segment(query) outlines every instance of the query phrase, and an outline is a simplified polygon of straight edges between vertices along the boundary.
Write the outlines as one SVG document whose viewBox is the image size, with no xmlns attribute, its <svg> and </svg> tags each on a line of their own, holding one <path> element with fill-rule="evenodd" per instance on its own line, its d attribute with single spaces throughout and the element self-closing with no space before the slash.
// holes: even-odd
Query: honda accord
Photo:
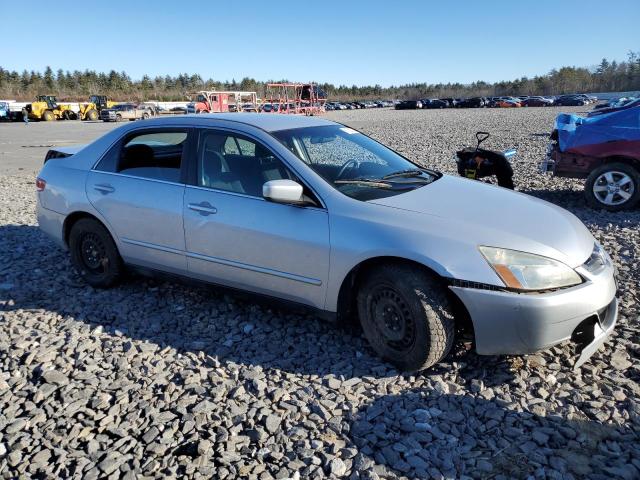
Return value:
<svg viewBox="0 0 640 480">
<path fill-rule="evenodd" d="M 91 287 L 106 288 L 115 285 L 129 267 L 173 274 L 303 304 L 340 321 L 352 316 L 358 318 L 368 342 L 379 355 L 405 371 L 423 370 L 442 360 L 451 349 L 458 327 L 468 327 L 478 354 L 527 354 L 567 341 L 575 344 L 576 367 L 586 361 L 612 331 L 617 319 L 616 283 L 611 259 L 576 216 L 556 206 L 524 194 L 423 168 L 364 134 L 346 126 L 316 117 L 235 113 L 164 118 L 124 125 L 86 146 L 49 151 L 36 182 L 39 227 L 70 253 L 73 266 Z"/>
</svg>

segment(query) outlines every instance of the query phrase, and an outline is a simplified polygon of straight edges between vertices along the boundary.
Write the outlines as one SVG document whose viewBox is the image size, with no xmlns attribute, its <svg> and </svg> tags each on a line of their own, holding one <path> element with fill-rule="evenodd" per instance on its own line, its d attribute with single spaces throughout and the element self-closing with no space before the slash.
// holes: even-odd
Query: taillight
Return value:
<svg viewBox="0 0 640 480">
<path fill-rule="evenodd" d="M 45 189 L 46 185 L 46 181 L 40 178 L 37 178 L 36 181 L 36 188 L 38 192 L 42 192 Z"/>
</svg>

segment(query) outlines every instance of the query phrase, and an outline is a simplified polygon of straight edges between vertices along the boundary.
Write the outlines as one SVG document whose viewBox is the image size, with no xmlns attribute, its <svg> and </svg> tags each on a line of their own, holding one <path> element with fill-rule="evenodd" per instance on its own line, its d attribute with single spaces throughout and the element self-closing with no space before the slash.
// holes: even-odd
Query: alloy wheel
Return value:
<svg viewBox="0 0 640 480">
<path fill-rule="evenodd" d="M 635 186 L 632 178 L 626 173 L 618 171 L 610 171 L 599 175 L 593 185 L 593 192 L 596 199 L 605 205 L 612 206 L 622 205 L 632 197 L 635 191 Z"/>
</svg>

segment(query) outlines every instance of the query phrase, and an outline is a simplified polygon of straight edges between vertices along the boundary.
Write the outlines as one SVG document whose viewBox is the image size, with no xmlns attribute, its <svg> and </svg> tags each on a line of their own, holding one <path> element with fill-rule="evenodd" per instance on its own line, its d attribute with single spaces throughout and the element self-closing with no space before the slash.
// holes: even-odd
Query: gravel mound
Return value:
<svg viewBox="0 0 640 480">
<path fill-rule="evenodd" d="M 563 206 L 577 215 L 612 254 L 620 273 L 621 318 L 615 334 L 578 373 L 571 370 L 572 349 L 567 344 L 527 357 L 479 357 L 472 353 L 458 353 L 421 376 L 402 375 L 375 357 L 357 330 L 328 324 L 306 313 L 278 308 L 251 297 L 133 276 L 118 288 L 102 292 L 86 286 L 72 271 L 67 254 L 56 248 L 35 226 L 34 171 L 29 170 L 0 176 L 0 478 L 50 478 L 318 478 L 523 478 L 580 479 L 640 478 L 639 296 L 640 211 L 612 214 L 588 209 L 582 199 L 582 182 L 540 176 L 535 165 L 543 156 L 556 108 L 515 110 L 367 111 L 332 112 L 326 116 L 362 130 L 421 163 L 445 172 L 455 173 L 454 150 L 474 143 L 475 130 L 492 132 L 487 148 L 518 148 L 515 180 L 517 189 Z"/>
</svg>

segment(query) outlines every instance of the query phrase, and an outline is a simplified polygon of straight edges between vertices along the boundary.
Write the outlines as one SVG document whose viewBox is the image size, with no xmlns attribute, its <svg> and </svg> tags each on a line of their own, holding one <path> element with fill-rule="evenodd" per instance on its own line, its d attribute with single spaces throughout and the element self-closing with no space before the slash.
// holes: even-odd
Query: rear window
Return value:
<svg viewBox="0 0 640 480">
<path fill-rule="evenodd" d="M 71 154 L 62 152 L 55 150 L 49 150 L 46 155 L 44 160 L 44 164 L 45 163 L 49 160 L 53 159 L 64 158 L 71 156 Z"/>
</svg>

